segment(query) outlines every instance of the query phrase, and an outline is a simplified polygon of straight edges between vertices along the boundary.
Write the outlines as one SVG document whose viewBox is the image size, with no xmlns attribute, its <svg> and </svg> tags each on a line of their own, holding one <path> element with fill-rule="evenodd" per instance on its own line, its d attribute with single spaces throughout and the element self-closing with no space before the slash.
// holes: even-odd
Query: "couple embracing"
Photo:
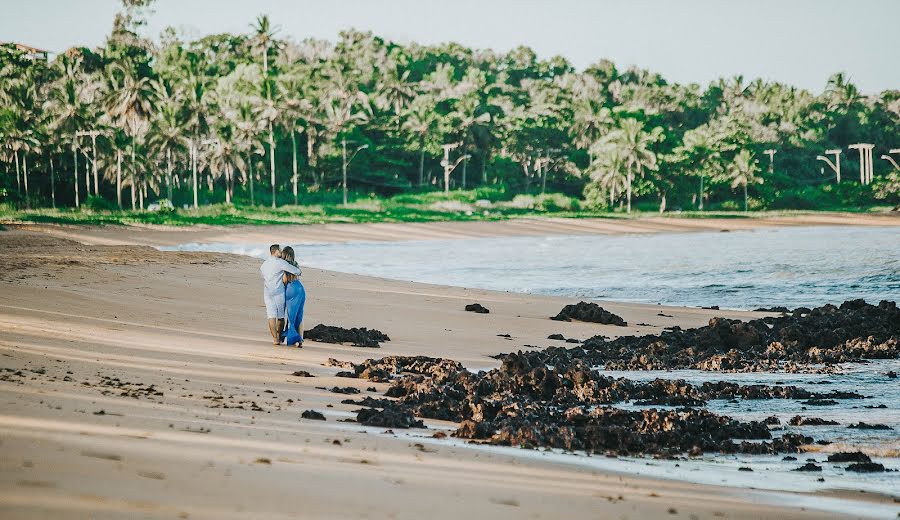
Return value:
<svg viewBox="0 0 900 520">
<path fill-rule="evenodd" d="M 266 308 L 268 327 L 275 346 L 284 343 L 289 346 L 301 347 L 303 340 L 303 329 L 302 324 L 306 295 L 305 289 L 299 280 L 301 271 L 296 260 L 292 247 L 281 248 L 277 243 L 269 247 L 270 255 L 260 268 L 264 283 L 264 300 Z"/>
</svg>

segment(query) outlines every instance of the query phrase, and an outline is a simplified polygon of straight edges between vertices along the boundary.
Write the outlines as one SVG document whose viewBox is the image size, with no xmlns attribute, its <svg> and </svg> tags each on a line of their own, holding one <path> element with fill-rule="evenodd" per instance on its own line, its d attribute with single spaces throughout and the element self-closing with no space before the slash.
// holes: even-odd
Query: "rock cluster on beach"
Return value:
<svg viewBox="0 0 900 520">
<path fill-rule="evenodd" d="M 390 341 L 389 337 L 380 331 L 374 329 L 360 328 L 345 328 L 320 324 L 305 332 L 304 337 L 310 340 L 327 343 L 343 344 L 348 343 L 355 347 L 380 348 L 380 342 Z"/>
<path fill-rule="evenodd" d="M 627 410 L 612 407 L 607 404 L 639 398 L 702 403 L 704 399 L 746 395 L 771 395 L 766 390 L 723 383 L 695 386 L 679 381 L 658 380 L 642 383 L 604 376 L 579 361 L 563 366 L 548 368 L 542 364 L 533 365 L 522 354 L 509 354 L 500 368 L 472 374 L 455 361 L 437 358 L 393 356 L 379 360 L 369 360 L 356 366 L 353 373 L 358 377 L 393 383 L 383 398 L 367 398 L 346 403 L 369 407 L 381 414 L 395 415 L 404 412 L 412 416 L 459 422 L 455 436 L 493 444 L 529 447 L 547 447 L 621 454 L 649 454 L 671 456 L 686 452 L 701 453 L 705 451 L 755 453 L 797 452 L 802 444 L 812 442 L 811 438 L 795 434 L 786 434 L 773 439 L 768 426 L 760 421 L 742 422 L 698 408 Z M 788 390 L 779 387 L 777 393 L 786 396 L 802 389 Z M 365 425 L 373 412 L 366 412 L 357 419 Z"/>
<path fill-rule="evenodd" d="M 573 320 L 603 324 L 622 326 L 628 325 L 621 317 L 602 308 L 597 303 L 580 301 L 578 304 L 566 305 L 556 316 L 549 318 L 556 321 L 571 321 Z"/>
<path fill-rule="evenodd" d="M 860 399 L 866 397 L 851 391 L 817 392 L 790 385 L 745 385 L 723 381 L 692 384 L 680 379 L 656 379 L 643 382 L 603 375 L 597 367 L 628 369 L 664 369 L 697 368 L 739 371 L 807 369 L 810 365 L 898 357 L 900 314 L 894 302 L 882 302 L 876 306 L 853 300 L 838 307 L 832 305 L 746 322 L 714 317 L 708 326 L 685 330 L 676 328 L 659 336 L 624 337 L 612 340 L 596 336 L 573 348 L 551 347 L 544 350 L 502 354 L 500 368 L 473 373 L 454 360 L 421 356 L 391 356 L 355 364 L 341 362 L 339 376 L 391 383 L 383 397 L 343 401 L 363 407 L 356 412 L 358 423 L 389 428 L 421 427 L 420 417 L 459 423 L 454 436 L 475 442 L 531 448 L 556 448 L 613 454 L 646 454 L 665 457 L 684 455 L 697 456 L 705 452 L 758 454 L 797 453 L 814 439 L 797 433 L 783 433 L 775 438 L 770 427 L 780 428 L 780 421 L 773 417 L 762 421 L 740 421 L 702 408 L 713 399 L 791 399 L 805 405 L 829 405 L 845 399 Z M 788 422 L 792 427 L 836 424 L 816 417 L 796 416 Z M 845 460 L 858 466 L 846 471 L 879 471 L 869 460 L 859 457 Z M 573 306 L 559 318 L 581 319 L 586 315 Z M 613 406 L 623 402 L 663 408 L 624 409 Z M 821 467 L 811 461 L 797 471 L 820 471 Z M 863 428 L 883 427 L 861 423 L 850 427 Z"/>
<path fill-rule="evenodd" d="M 813 309 L 800 309 L 789 315 L 762 318 L 746 322 L 722 318 L 712 318 L 707 326 L 689 329 L 674 328 L 659 335 L 625 336 L 610 340 L 602 336 L 596 336 L 584 341 L 581 346 L 569 349 L 551 347 L 541 352 L 531 352 L 527 355 L 551 365 L 567 364 L 577 359 L 608 369 L 634 370 L 695 369 L 722 371 L 765 371 L 774 370 L 797 371 L 808 369 L 810 365 L 826 365 L 870 359 L 894 359 L 900 357 L 900 311 L 895 302 L 883 301 L 876 306 L 860 300 L 850 300 L 838 306 L 827 305 Z"/>
</svg>

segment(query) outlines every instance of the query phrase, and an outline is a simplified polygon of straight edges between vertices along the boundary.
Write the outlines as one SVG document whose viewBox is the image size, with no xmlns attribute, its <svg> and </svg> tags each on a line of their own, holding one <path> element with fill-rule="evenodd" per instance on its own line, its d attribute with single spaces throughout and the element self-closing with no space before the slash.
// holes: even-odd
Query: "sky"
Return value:
<svg viewBox="0 0 900 520">
<path fill-rule="evenodd" d="M 157 0 L 145 33 L 155 38 L 169 25 L 191 38 L 219 32 L 247 32 L 257 14 L 269 14 L 281 37 L 335 39 L 340 30 L 350 28 L 366 30 L 399 43 L 417 42 L 427 44 L 454 41 L 470 47 L 505 51 L 523 44 L 532 47 L 541 59 L 561 54 L 580 69 L 602 58 L 612 59 L 620 69 L 633 64 L 659 73 L 671 82 L 707 84 L 718 78 L 742 74 L 748 81 L 760 77 L 820 92 L 832 72 L 845 71 L 862 92 L 869 94 L 900 87 L 900 0 L 647 0 L 613 1 L 591 0 L 317 0 Z M 119 0 L 0 0 L 0 41 L 15 41 L 58 52 L 74 45 L 95 47 L 104 41 L 119 5 Z"/>
</svg>

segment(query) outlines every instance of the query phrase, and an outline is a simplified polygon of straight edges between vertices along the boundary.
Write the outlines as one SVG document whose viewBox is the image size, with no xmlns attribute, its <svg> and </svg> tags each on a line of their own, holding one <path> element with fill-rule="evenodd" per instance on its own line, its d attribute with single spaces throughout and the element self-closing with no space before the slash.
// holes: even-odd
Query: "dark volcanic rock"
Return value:
<svg viewBox="0 0 900 520">
<path fill-rule="evenodd" d="M 291 374 L 292 376 L 301 377 L 314 377 L 312 374 L 307 371 L 303 370 L 299 370 L 297 371 L 296 371 Z"/>
<path fill-rule="evenodd" d="M 786 307 L 782 306 L 773 306 L 775 307 L 763 308 L 757 308 L 753 311 L 759 312 L 782 313 L 788 314 L 792 312 Z"/>
<path fill-rule="evenodd" d="M 333 393 L 346 394 L 359 394 L 360 390 L 356 388 L 352 387 L 340 387 L 334 386 L 329 391 Z"/>
<path fill-rule="evenodd" d="M 375 329 L 359 328 L 346 329 L 341 327 L 320 324 L 305 332 L 304 338 L 319 342 L 340 344 L 349 343 L 353 346 L 371 348 L 378 348 L 381 341 L 390 341 L 390 338 L 385 334 Z"/>
<path fill-rule="evenodd" d="M 490 312 L 487 308 L 478 303 L 472 303 L 474 304 L 469 304 L 465 306 L 465 311 L 473 312 L 482 314 L 486 314 Z"/>
<path fill-rule="evenodd" d="M 815 464 L 811 462 L 809 462 L 800 467 L 793 470 L 794 471 L 817 472 L 822 472 L 822 467 Z"/>
<path fill-rule="evenodd" d="M 848 428 L 864 430 L 893 430 L 893 428 L 884 424 L 869 424 L 864 422 L 860 422 L 857 424 L 852 424 L 848 426 Z"/>
<path fill-rule="evenodd" d="M 325 416 L 321 413 L 317 411 L 313 410 L 307 410 L 301 413 L 301 417 L 305 419 L 326 421 Z"/>
<path fill-rule="evenodd" d="M 887 471 L 885 467 L 880 463 L 866 462 L 857 463 L 851 464 L 845 468 L 846 471 L 857 472 L 865 472 L 869 473 L 874 472 L 883 472 Z"/>
<path fill-rule="evenodd" d="M 883 301 L 876 306 L 859 300 L 845 302 L 839 307 L 830 305 L 782 316 L 762 318 L 745 322 L 715 317 L 704 327 L 666 331 L 658 335 L 624 336 L 611 340 L 594 336 L 571 350 L 545 350 L 551 364 L 580 358 L 592 365 L 612 370 L 678 369 L 689 368 L 724 371 L 751 371 L 784 370 L 792 372 L 810 368 L 813 364 L 826 366 L 838 363 L 862 361 L 868 359 L 895 359 L 900 357 L 900 311 L 895 302 Z"/>
<path fill-rule="evenodd" d="M 557 316 L 551 318 L 552 320 L 561 321 L 570 321 L 574 320 L 588 322 L 621 326 L 626 326 L 627 324 L 622 318 L 604 309 L 595 303 L 582 301 L 577 304 L 571 305 L 566 305 Z"/>
<path fill-rule="evenodd" d="M 834 425 L 838 425 L 839 423 L 835 421 L 827 420 L 819 418 L 811 417 L 806 418 L 799 416 L 795 416 L 789 420 L 789 424 L 793 426 L 813 426 Z"/>
<path fill-rule="evenodd" d="M 861 452 L 840 452 L 829 455 L 827 459 L 828 462 L 839 463 L 849 462 L 862 463 L 872 462 L 869 456 Z"/>
<path fill-rule="evenodd" d="M 364 408 L 357 411 L 357 421 L 363 425 L 392 428 L 423 428 L 425 427 L 422 421 L 416 419 L 410 412 L 395 408 L 387 408 L 380 410 L 369 408 Z"/>
<path fill-rule="evenodd" d="M 683 408 L 672 410 L 623 410 L 603 405 L 629 400 L 664 402 L 672 404 L 696 404 L 719 395 L 768 395 L 774 392 L 791 392 L 790 387 L 758 387 L 751 390 L 723 382 L 705 388 L 690 385 L 681 380 L 630 381 L 602 375 L 579 360 L 549 368 L 543 362 L 532 363 L 527 355 L 518 353 L 505 356 L 500 368 L 475 374 L 464 369 L 456 362 L 444 359 L 396 356 L 363 362 L 355 367 L 360 378 L 372 376 L 392 383 L 385 395 L 396 400 L 366 398 L 360 401 L 345 401 L 390 411 L 406 411 L 415 416 L 459 422 L 455 436 L 492 444 L 531 447 L 552 447 L 601 453 L 675 455 L 689 451 L 762 454 L 799 451 L 801 445 L 814 442 L 811 438 L 789 433 L 773 439 L 768 427 L 760 422 L 742 422 L 701 409 Z M 731 439 L 747 439 L 738 443 Z"/>
<path fill-rule="evenodd" d="M 831 406 L 839 404 L 837 401 L 830 399 L 816 398 L 812 398 L 814 399 L 809 399 L 801 403 L 802 404 L 812 406 Z"/>
<path fill-rule="evenodd" d="M 552 334 L 547 337 L 547 339 L 556 340 L 560 340 L 565 341 L 566 339 L 563 334 L 555 333 L 557 334 Z"/>
</svg>

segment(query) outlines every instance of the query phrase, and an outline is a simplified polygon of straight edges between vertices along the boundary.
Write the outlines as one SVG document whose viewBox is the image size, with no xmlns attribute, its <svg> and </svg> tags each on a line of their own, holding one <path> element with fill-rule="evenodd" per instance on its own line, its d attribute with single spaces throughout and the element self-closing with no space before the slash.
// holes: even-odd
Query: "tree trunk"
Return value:
<svg viewBox="0 0 900 520">
<path fill-rule="evenodd" d="M 225 180 L 226 204 L 230 204 L 232 200 L 231 195 L 231 179 L 232 173 L 230 167 L 226 167 L 225 172 Z"/>
<path fill-rule="evenodd" d="M 486 149 L 482 156 L 481 173 L 482 180 L 482 184 L 487 184 L 486 164 L 488 160 L 489 156 L 489 151 Z"/>
<path fill-rule="evenodd" d="M 464 190 L 466 189 L 467 179 L 467 168 L 468 158 L 464 158 L 463 161 L 462 178 L 462 182 L 461 189 Z"/>
<path fill-rule="evenodd" d="M 419 170 L 419 178 L 418 185 L 422 186 L 424 182 L 424 159 L 425 155 L 424 142 L 424 137 L 420 141 L 420 147 Z"/>
<path fill-rule="evenodd" d="M 543 168 L 542 171 L 542 179 L 541 192 L 542 196 L 545 193 L 546 187 L 547 178 L 549 170 L 549 164 L 545 163 Z"/>
<path fill-rule="evenodd" d="M 145 208 L 144 203 L 146 188 L 145 184 L 142 182 L 139 186 L 139 193 L 140 211 L 144 211 Z"/>
<path fill-rule="evenodd" d="M 132 182 L 130 184 L 131 210 L 133 211 L 137 210 L 136 209 L 136 198 L 135 185 L 132 178 Z"/>
<path fill-rule="evenodd" d="M 253 162 L 252 152 L 248 152 L 248 176 L 249 188 L 250 194 L 251 206 L 255 206 L 255 199 L 254 190 L 255 176 L 253 166 Z"/>
<path fill-rule="evenodd" d="M 99 179 L 97 166 L 96 161 L 96 138 L 93 139 L 92 164 L 94 184 L 94 195 L 99 197 Z"/>
<path fill-rule="evenodd" d="M 748 211 L 748 197 L 747 184 L 746 181 L 743 185 L 744 203 L 744 212 Z"/>
<path fill-rule="evenodd" d="M 705 176 L 701 175 L 700 183 L 699 204 L 699 210 L 703 212 L 704 206 L 704 182 Z"/>
<path fill-rule="evenodd" d="M 276 198 L 276 184 L 275 161 L 275 156 L 274 158 L 275 150 L 274 135 L 271 122 L 269 122 L 269 135 L 270 157 L 270 178 L 272 198 L 272 207 L 273 209 L 277 207 Z"/>
<path fill-rule="evenodd" d="M 292 130 L 291 134 L 292 144 L 292 159 L 293 175 L 292 179 L 294 200 L 294 205 L 299 205 L 298 188 L 298 170 L 297 153 L 296 132 Z"/>
<path fill-rule="evenodd" d="M 631 214 L 631 208 L 632 188 L 633 176 L 630 167 L 627 176 L 627 213 Z"/>
<path fill-rule="evenodd" d="M 123 209 L 122 200 L 122 157 L 121 150 L 117 149 L 116 152 L 117 156 L 116 177 L 116 182 L 117 202 L 119 210 Z"/>
<path fill-rule="evenodd" d="M 80 196 L 79 192 L 78 171 L 78 157 L 77 150 L 74 143 L 72 150 L 74 161 L 74 183 L 75 205 L 76 208 L 80 207 Z"/>
<path fill-rule="evenodd" d="M 51 196 L 52 208 L 56 210 L 56 205 L 55 182 L 55 172 L 53 159 L 52 154 L 49 159 L 51 179 L 50 188 L 51 186 Z"/>
<path fill-rule="evenodd" d="M 667 194 L 664 190 L 663 192 L 662 190 L 661 195 L 659 210 L 659 213 L 662 214 L 666 211 L 667 200 Z"/>
<path fill-rule="evenodd" d="M 17 192 L 21 193 L 21 187 L 20 170 L 18 154 L 18 149 L 14 153 L 15 160 L 16 174 L 17 188 Z"/>
<path fill-rule="evenodd" d="M 29 190 L 28 179 L 27 158 L 27 154 L 23 153 L 22 161 L 23 169 L 23 177 L 25 193 L 26 209 L 30 209 L 30 203 Z"/>
<path fill-rule="evenodd" d="M 193 202 L 194 208 L 198 208 L 198 184 L 197 161 L 197 155 L 196 146 L 192 140 L 190 147 L 192 174 L 193 196 Z"/>
<path fill-rule="evenodd" d="M 307 137 L 307 158 L 311 176 L 311 179 L 314 184 L 318 183 L 316 176 L 316 167 L 315 144 L 315 131 L 311 129 L 307 129 L 306 133 Z"/>
<path fill-rule="evenodd" d="M 173 172 L 171 156 L 171 149 L 167 149 L 167 197 L 170 202 L 173 202 L 173 187 L 172 172 Z"/>
</svg>

